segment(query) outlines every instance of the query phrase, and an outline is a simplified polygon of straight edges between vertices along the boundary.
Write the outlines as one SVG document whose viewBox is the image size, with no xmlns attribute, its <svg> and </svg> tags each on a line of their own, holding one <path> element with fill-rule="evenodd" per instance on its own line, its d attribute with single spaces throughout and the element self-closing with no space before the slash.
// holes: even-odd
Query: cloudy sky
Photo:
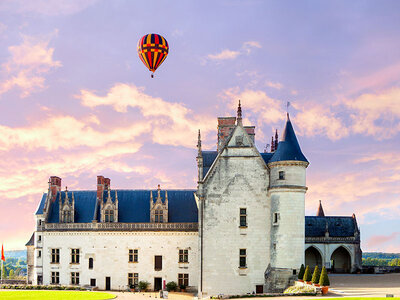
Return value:
<svg viewBox="0 0 400 300">
<path fill-rule="evenodd" d="M 310 162 L 307 179 L 306 212 L 315 215 L 318 200 L 322 200 L 326 214 L 350 216 L 354 212 L 361 228 L 363 251 L 400 252 L 400 32 L 400 1 L 99 1 L 91 0 L 69 1 L 48 0 L 15 1 L 1 0 L 0 5 L 0 181 L 0 240 L 7 249 L 23 249 L 34 228 L 33 215 L 51 174 L 60 176 L 68 189 L 96 189 L 96 175 L 110 176 L 113 188 L 168 188 L 196 188 L 196 131 L 201 128 L 204 148 L 215 149 L 217 116 L 235 116 L 237 101 L 241 98 L 245 125 L 256 125 L 256 145 L 262 152 L 276 127 L 281 133 L 285 120 L 285 101 L 291 101 L 290 114 L 303 151 Z M 162 35 L 169 41 L 170 53 L 153 80 L 137 55 L 136 46 L 140 37 L 153 31 Z"/>
</svg>

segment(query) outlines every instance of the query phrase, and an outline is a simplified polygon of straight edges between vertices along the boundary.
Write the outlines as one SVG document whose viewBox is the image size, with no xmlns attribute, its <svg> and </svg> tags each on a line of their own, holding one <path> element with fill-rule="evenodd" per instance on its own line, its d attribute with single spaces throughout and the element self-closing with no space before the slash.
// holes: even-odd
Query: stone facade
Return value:
<svg viewBox="0 0 400 300">
<path fill-rule="evenodd" d="M 332 271 L 355 271 L 360 264 L 361 255 L 359 231 L 355 217 L 305 217 L 306 169 L 309 163 L 302 153 L 288 115 L 282 139 L 278 144 L 278 133 L 272 141 L 271 151 L 260 153 L 255 146 L 255 127 L 242 125 L 241 108 L 239 104 L 237 117 L 218 118 L 218 139 L 216 151 L 203 151 L 199 131 L 197 156 L 198 178 L 197 190 L 174 190 L 162 191 L 159 185 L 157 190 L 112 190 L 109 177 L 97 176 L 97 189 L 92 191 L 61 191 L 61 177 L 50 176 L 48 193 L 43 196 L 36 213 L 36 230 L 28 246 L 28 280 L 34 284 L 91 285 L 103 289 L 125 289 L 139 281 L 148 281 L 151 289 L 157 290 L 164 287 L 165 282 L 173 281 L 186 285 L 201 298 L 222 294 L 243 294 L 281 291 L 292 283 L 301 264 L 305 263 L 329 266 Z"/>
</svg>

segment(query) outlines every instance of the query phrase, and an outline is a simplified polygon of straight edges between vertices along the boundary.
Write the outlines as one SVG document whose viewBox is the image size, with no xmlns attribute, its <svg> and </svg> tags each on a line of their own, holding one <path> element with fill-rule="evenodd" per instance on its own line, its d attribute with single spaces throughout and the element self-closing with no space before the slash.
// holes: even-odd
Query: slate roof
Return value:
<svg viewBox="0 0 400 300">
<path fill-rule="evenodd" d="M 324 237 L 325 235 L 326 226 L 328 225 L 329 237 L 353 237 L 356 230 L 357 224 L 355 218 L 351 217 L 335 216 L 327 216 L 323 217 L 315 216 L 305 216 L 305 237 Z"/>
<path fill-rule="evenodd" d="M 41 214 L 43 214 L 43 210 L 44 208 L 45 202 L 47 195 L 47 193 L 44 193 L 37 209 L 36 213 L 35 213 L 36 215 Z"/>
<path fill-rule="evenodd" d="M 33 246 L 34 244 L 35 233 L 33 233 L 30 239 L 25 245 L 26 246 Z"/>
<path fill-rule="evenodd" d="M 153 192 L 153 200 L 157 199 L 157 191 L 143 190 L 116 190 L 118 195 L 118 221 L 124 223 L 143 223 L 150 222 L 150 192 Z M 198 214 L 197 207 L 194 196 L 195 190 L 168 190 L 168 204 L 169 222 L 178 223 L 189 223 L 198 221 Z M 90 191 L 73 191 L 75 202 L 75 223 L 88 223 L 92 222 L 97 204 L 97 190 Z M 59 223 L 59 200 L 60 192 L 58 192 L 56 200 L 51 205 L 49 214 L 48 223 Z M 43 214 L 43 208 L 46 197 L 43 196 L 36 214 Z M 115 190 L 111 190 L 112 201 L 115 202 Z M 165 196 L 165 192 L 163 189 L 160 194 L 164 202 Z M 65 191 L 61 192 L 62 201 L 64 204 L 65 196 Z M 70 202 L 72 198 L 72 191 L 67 191 Z M 102 201 L 106 201 L 108 194 L 106 191 Z M 98 209 L 96 218 L 99 222 L 99 213 L 100 209 Z"/>
<path fill-rule="evenodd" d="M 269 162 L 284 161 L 291 160 L 309 162 L 303 154 L 301 150 L 297 139 L 292 125 L 290 120 L 288 116 L 282 139 L 278 144 L 278 148 L 277 148 Z"/>
</svg>

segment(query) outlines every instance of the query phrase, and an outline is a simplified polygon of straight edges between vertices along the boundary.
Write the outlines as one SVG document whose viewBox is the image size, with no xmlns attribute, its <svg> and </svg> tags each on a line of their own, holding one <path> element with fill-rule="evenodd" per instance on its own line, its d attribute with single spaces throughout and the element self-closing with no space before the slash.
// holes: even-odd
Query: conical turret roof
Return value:
<svg viewBox="0 0 400 300">
<path fill-rule="evenodd" d="M 297 139 L 292 125 L 288 114 L 286 125 L 283 134 L 282 141 L 278 142 L 278 147 L 275 152 L 270 161 L 270 162 L 283 161 L 287 161 L 291 160 L 309 162 L 303 154 L 301 150 Z"/>
</svg>

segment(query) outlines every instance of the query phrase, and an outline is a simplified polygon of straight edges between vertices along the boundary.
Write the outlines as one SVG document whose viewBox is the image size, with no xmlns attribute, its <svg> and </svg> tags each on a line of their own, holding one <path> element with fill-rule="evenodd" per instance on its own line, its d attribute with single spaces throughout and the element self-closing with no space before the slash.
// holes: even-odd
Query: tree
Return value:
<svg viewBox="0 0 400 300">
<path fill-rule="evenodd" d="M 320 286 L 329 286 L 330 284 L 329 278 L 325 266 L 324 266 L 321 273 L 319 282 Z"/>
<path fill-rule="evenodd" d="M 316 265 L 312 276 L 312 283 L 314 284 L 318 284 L 319 282 L 320 277 L 320 273 L 318 265 Z"/>
<path fill-rule="evenodd" d="M 304 264 L 302 264 L 299 271 L 298 278 L 298 279 L 303 280 L 305 269 Z"/>
<path fill-rule="evenodd" d="M 2 275 L 2 279 L 6 279 L 7 277 L 7 273 L 5 265 L 3 263 Z"/>
<path fill-rule="evenodd" d="M 14 276 L 14 271 L 12 268 L 9 272 L 9 277 L 10 279 L 14 279 L 15 275 Z"/>
<path fill-rule="evenodd" d="M 304 281 L 309 282 L 312 280 L 312 275 L 308 265 L 307 264 L 303 278 Z"/>
</svg>

